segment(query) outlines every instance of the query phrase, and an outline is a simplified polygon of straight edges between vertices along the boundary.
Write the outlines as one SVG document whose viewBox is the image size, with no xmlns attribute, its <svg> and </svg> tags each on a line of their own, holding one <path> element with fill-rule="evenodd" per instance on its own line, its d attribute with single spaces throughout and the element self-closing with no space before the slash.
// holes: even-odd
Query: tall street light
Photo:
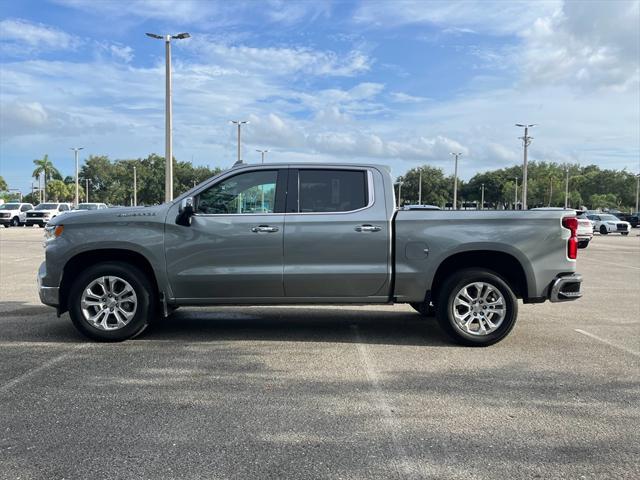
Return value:
<svg viewBox="0 0 640 480">
<path fill-rule="evenodd" d="M 88 204 L 89 202 L 89 179 L 86 179 L 86 183 L 85 200 Z"/>
<path fill-rule="evenodd" d="M 637 183 L 636 188 L 636 193 L 635 212 L 633 213 L 637 213 L 639 210 L 640 189 L 640 174 L 636 174 Z"/>
<path fill-rule="evenodd" d="M 243 162 L 241 158 L 241 129 L 242 125 L 245 125 L 249 123 L 248 121 L 235 120 L 231 120 L 230 123 L 237 125 L 237 160 L 235 164 L 233 165 L 239 165 L 243 164 Z"/>
<path fill-rule="evenodd" d="M 173 157 L 172 146 L 172 95 L 171 88 L 172 84 L 171 77 L 171 39 L 183 39 L 190 38 L 190 34 L 185 32 L 175 35 L 161 35 L 150 33 L 145 33 L 149 37 L 165 41 L 165 52 L 166 56 L 165 75 L 166 84 L 165 101 L 165 202 L 173 201 L 173 166 L 172 161 Z"/>
<path fill-rule="evenodd" d="M 133 167 L 133 205 L 137 207 L 137 172 L 135 164 Z"/>
<path fill-rule="evenodd" d="M 483 182 L 481 185 L 481 210 L 484 210 L 484 195 L 485 185 Z"/>
<path fill-rule="evenodd" d="M 79 202 L 79 167 L 78 154 L 80 150 L 83 150 L 83 147 L 72 147 L 71 150 L 74 151 L 75 163 L 75 206 L 77 209 Z"/>
<path fill-rule="evenodd" d="M 565 182 L 565 197 L 564 208 L 567 209 L 568 207 L 568 200 L 569 182 L 569 166 L 565 167 L 565 175 L 566 173 Z"/>
<path fill-rule="evenodd" d="M 261 155 L 261 163 L 264 164 L 264 162 L 265 154 L 269 152 L 269 150 L 264 150 L 256 149 L 256 152 L 259 152 Z"/>
<path fill-rule="evenodd" d="M 422 169 L 420 166 L 419 173 L 419 195 L 418 204 L 421 205 L 422 205 Z"/>
<path fill-rule="evenodd" d="M 528 171 L 528 160 L 527 155 L 528 151 L 528 147 L 533 139 L 533 137 L 528 136 L 528 129 L 533 127 L 538 124 L 516 124 L 517 127 L 524 128 L 524 137 L 519 137 L 523 142 L 524 152 L 523 167 L 522 190 L 522 209 L 527 211 L 527 193 Z"/>
<path fill-rule="evenodd" d="M 450 154 L 454 156 L 455 157 L 454 176 L 454 181 L 453 202 L 453 209 L 457 211 L 457 180 L 458 162 L 458 158 L 463 154 L 459 152 L 451 152 Z"/>
<path fill-rule="evenodd" d="M 514 210 L 517 210 L 518 196 L 518 178 L 516 175 L 515 180 L 515 186 L 514 205 Z"/>
</svg>

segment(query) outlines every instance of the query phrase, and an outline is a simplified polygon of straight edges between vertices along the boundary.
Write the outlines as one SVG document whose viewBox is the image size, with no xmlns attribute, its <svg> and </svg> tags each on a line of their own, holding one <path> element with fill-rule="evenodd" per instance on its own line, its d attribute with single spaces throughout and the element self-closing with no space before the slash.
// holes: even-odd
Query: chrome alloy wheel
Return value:
<svg viewBox="0 0 640 480">
<path fill-rule="evenodd" d="M 117 330 L 127 325 L 135 315 L 137 308 L 137 297 L 133 288 L 128 282 L 117 276 L 102 276 L 92 281 L 84 290 L 81 300 L 81 308 L 84 318 L 90 325 L 102 330 Z"/>
<path fill-rule="evenodd" d="M 475 282 L 464 286 L 455 295 L 452 308 L 456 326 L 463 332 L 473 335 L 481 336 L 490 334 L 500 327 L 506 315 L 506 308 L 504 296 L 496 287 L 491 284 L 483 282 Z"/>
</svg>

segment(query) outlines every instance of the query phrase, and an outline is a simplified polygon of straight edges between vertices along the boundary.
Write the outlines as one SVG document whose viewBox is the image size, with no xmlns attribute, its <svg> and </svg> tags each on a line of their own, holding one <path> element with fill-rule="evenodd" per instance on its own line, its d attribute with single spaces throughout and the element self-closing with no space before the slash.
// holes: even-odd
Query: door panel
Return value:
<svg viewBox="0 0 640 480">
<path fill-rule="evenodd" d="M 351 298 L 381 295 L 386 296 L 389 277 L 389 224 L 383 199 L 376 200 L 373 195 L 374 187 L 382 191 L 382 186 L 371 172 L 364 171 L 364 177 L 366 197 L 361 205 L 359 199 L 363 190 L 353 183 L 353 179 L 341 174 L 339 170 L 326 170 L 337 174 L 319 175 L 313 172 L 305 173 L 305 169 L 299 169 L 298 193 L 300 197 L 296 203 L 298 211 L 307 213 L 294 213 L 290 199 L 293 191 L 289 187 L 284 242 L 284 275 L 285 293 L 287 297 Z M 339 212 L 344 208 L 356 208 L 354 212 Z"/>
<path fill-rule="evenodd" d="M 283 281 L 283 261 L 284 201 L 277 191 L 286 185 L 286 170 L 260 170 L 246 171 L 227 177 L 196 195 L 194 199 L 196 214 L 191 217 L 191 226 L 167 225 L 165 240 L 168 277 L 175 297 L 179 299 L 217 299 L 221 301 L 245 298 L 280 297 L 284 296 Z"/>
</svg>

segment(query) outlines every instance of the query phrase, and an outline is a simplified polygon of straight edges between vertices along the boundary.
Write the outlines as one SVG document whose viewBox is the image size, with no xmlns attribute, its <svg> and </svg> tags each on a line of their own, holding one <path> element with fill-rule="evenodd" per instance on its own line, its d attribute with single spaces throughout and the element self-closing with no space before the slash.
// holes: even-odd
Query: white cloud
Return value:
<svg viewBox="0 0 640 480">
<path fill-rule="evenodd" d="M 134 57 L 133 51 L 132 47 L 119 45 L 111 44 L 108 48 L 111 54 L 115 57 L 127 63 L 132 61 Z"/>
<path fill-rule="evenodd" d="M 399 103 L 414 104 L 423 102 L 428 99 L 424 97 L 413 96 L 402 92 L 390 92 L 390 96 L 393 102 Z"/>
<path fill-rule="evenodd" d="M 35 23 L 20 19 L 5 19 L 0 22 L 0 34 L 1 48 L 4 53 L 25 55 L 25 53 L 44 50 L 63 50 L 75 48 L 81 42 L 78 38 L 71 35 L 56 28 L 39 23 Z"/>
<path fill-rule="evenodd" d="M 524 46 L 523 55 L 519 56 L 520 61 L 524 60 L 523 76 L 525 82 L 534 83 L 577 85 L 583 89 L 600 88 L 612 88 L 626 90 L 638 87 L 640 77 L 640 0 L 628 1 L 602 2 L 566 2 L 562 9 L 549 16 L 538 18 L 531 27 L 523 32 Z"/>
<path fill-rule="evenodd" d="M 207 35 L 199 35 L 186 42 L 185 48 L 189 49 L 202 59 L 217 63 L 243 71 L 258 72 L 271 75 L 291 75 L 301 73 L 322 76 L 343 76 L 348 77 L 357 75 L 369 70 L 372 61 L 362 52 L 355 50 L 342 56 L 334 52 L 317 50 L 305 47 L 253 47 L 245 45 L 229 45 Z"/>
<path fill-rule="evenodd" d="M 486 33 L 502 35 L 513 35 L 528 27 L 537 18 L 549 15 L 559 8 L 562 0 L 552 0 L 532 2 L 527 0 L 397 0 L 393 1 L 371 1 L 363 2 L 354 15 L 354 22 L 365 26 L 388 29 L 410 24 L 423 24 L 441 27 L 444 33 Z"/>
</svg>

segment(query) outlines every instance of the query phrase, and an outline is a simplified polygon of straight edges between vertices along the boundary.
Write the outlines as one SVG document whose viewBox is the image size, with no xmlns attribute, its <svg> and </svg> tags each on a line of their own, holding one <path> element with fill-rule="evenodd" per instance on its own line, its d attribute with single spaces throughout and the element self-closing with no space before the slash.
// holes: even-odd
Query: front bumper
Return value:
<svg viewBox="0 0 640 480">
<path fill-rule="evenodd" d="M 579 299 L 582 295 L 581 289 L 582 275 L 576 273 L 557 277 L 551 284 L 549 291 L 549 300 L 552 302 L 564 302 Z"/>
<path fill-rule="evenodd" d="M 28 226 L 39 225 L 45 225 L 49 222 L 50 218 L 27 218 L 24 223 Z"/>
<path fill-rule="evenodd" d="M 43 304 L 55 307 L 59 307 L 59 287 L 50 287 L 42 285 L 42 280 L 46 274 L 46 265 L 44 261 L 40 267 L 37 276 L 38 290 L 40 299 Z"/>
</svg>

